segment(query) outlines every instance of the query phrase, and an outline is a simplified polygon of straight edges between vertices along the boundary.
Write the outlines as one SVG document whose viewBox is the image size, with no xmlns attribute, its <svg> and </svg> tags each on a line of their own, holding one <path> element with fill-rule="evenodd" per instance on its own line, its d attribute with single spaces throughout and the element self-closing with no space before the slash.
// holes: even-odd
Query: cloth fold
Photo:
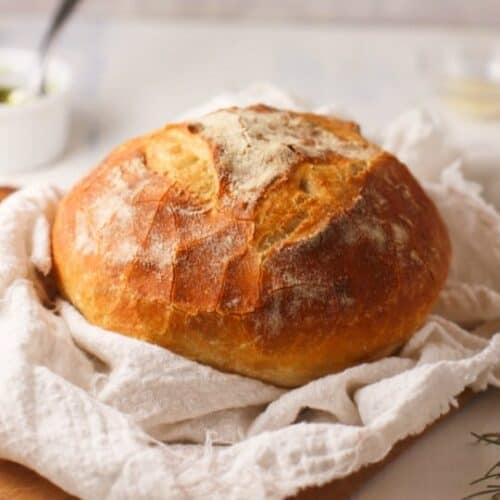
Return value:
<svg viewBox="0 0 500 500">
<path fill-rule="evenodd" d="M 477 186 L 464 179 L 442 131 L 424 114 L 414 114 L 420 121 L 416 127 L 407 116 L 392 127 L 394 148 L 404 144 L 406 157 L 443 159 L 431 177 L 440 181 L 423 184 L 449 227 L 454 252 L 450 275 L 433 314 L 397 355 L 328 376 L 291 391 L 240 376 L 222 373 L 178 356 L 167 350 L 90 325 L 71 305 L 60 299 L 55 309 L 47 307 L 39 277 L 50 273 L 50 228 L 60 194 L 52 188 L 27 188 L 10 197 L 0 205 L 0 457 L 27 465 L 72 494 L 89 499 L 222 498 L 282 498 L 308 486 L 324 484 L 383 458 L 399 440 L 420 432 L 456 403 L 456 397 L 467 387 L 480 392 L 489 385 L 500 386 L 500 214 L 482 200 Z M 259 101 L 278 106 L 296 102 L 278 90 L 258 86 L 245 93 L 215 101 L 213 106 Z M 433 140 L 418 140 L 419 129 Z"/>
</svg>

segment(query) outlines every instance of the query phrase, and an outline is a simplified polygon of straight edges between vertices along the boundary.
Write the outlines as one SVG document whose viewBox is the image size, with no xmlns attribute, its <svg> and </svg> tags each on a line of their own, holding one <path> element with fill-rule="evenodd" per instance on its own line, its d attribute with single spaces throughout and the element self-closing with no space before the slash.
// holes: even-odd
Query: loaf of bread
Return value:
<svg viewBox="0 0 500 500">
<path fill-rule="evenodd" d="M 228 372 L 254 377 L 281 386 L 295 386 L 359 363 L 389 355 L 406 341 L 423 322 L 445 281 L 450 261 L 450 240 L 437 210 L 408 169 L 393 156 L 362 138 L 356 124 L 330 117 L 280 110 L 261 105 L 224 109 L 186 123 L 173 124 L 124 144 L 113 152 L 65 196 L 58 209 L 52 235 L 54 266 L 59 289 L 90 322 L 115 332 L 155 343 L 183 356 Z"/>
</svg>

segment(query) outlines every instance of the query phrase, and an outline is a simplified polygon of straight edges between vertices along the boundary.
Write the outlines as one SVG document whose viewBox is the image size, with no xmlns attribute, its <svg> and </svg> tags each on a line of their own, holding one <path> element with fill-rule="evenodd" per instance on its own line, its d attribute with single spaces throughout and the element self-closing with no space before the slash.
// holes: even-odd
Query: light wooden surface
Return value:
<svg viewBox="0 0 500 500">
<path fill-rule="evenodd" d="M 48 481 L 37 474 L 22 466 L 11 462 L 4 461 L 0 461 L 0 500 L 68 500 L 74 498 L 52 484 Z"/>
</svg>

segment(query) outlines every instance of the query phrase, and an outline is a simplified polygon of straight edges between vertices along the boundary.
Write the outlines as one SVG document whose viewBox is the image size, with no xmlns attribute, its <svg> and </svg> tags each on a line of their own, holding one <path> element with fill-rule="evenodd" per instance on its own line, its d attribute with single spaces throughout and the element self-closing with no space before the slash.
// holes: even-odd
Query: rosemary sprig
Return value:
<svg viewBox="0 0 500 500">
<path fill-rule="evenodd" d="M 488 482 L 483 489 L 465 497 L 461 500 L 469 500 L 471 499 L 489 495 L 490 500 L 500 500 L 500 461 L 499 461 L 491 467 L 484 475 L 471 482 L 470 485 L 476 485 L 481 483 Z M 483 434 L 471 433 L 476 439 L 478 443 L 485 443 L 500 446 L 500 433 L 485 433 Z M 491 480 L 499 482 L 495 484 L 489 483 Z"/>
</svg>

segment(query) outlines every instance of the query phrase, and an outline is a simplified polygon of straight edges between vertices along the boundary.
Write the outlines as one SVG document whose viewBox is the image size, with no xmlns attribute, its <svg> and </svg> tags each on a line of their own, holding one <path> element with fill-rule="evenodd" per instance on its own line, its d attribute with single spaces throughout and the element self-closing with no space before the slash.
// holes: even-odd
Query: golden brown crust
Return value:
<svg viewBox="0 0 500 500">
<path fill-rule="evenodd" d="M 53 231 L 54 266 L 61 290 L 90 321 L 100 326 L 162 345 L 182 355 L 216 367 L 285 386 L 294 386 L 360 362 L 386 355 L 402 344 L 422 323 L 445 281 L 450 259 L 450 241 L 436 208 L 404 165 L 360 136 L 357 125 L 329 117 L 280 111 L 263 106 L 222 110 L 194 122 L 170 126 L 121 146 L 75 187 L 60 203 Z"/>
</svg>

